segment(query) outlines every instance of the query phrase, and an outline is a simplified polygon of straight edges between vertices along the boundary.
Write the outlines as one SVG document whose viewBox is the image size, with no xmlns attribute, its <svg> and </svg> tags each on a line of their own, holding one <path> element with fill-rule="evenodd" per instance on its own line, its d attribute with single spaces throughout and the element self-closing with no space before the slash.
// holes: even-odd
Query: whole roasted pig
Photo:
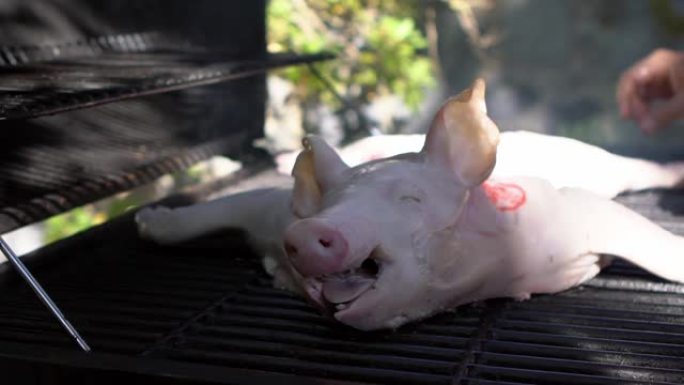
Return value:
<svg viewBox="0 0 684 385">
<path fill-rule="evenodd" d="M 496 297 L 528 298 L 532 293 L 554 293 L 576 286 L 595 276 L 614 257 L 621 257 L 671 281 L 684 282 L 684 240 L 615 202 L 579 188 L 556 188 L 544 179 L 522 176 L 489 178 L 496 163 L 499 131 L 486 114 L 483 80 L 476 80 L 471 88 L 448 100 L 437 113 L 420 151 L 374 160 L 349 168 L 332 148 L 316 136 L 307 137 L 293 168 L 294 186 L 246 192 L 183 208 L 146 208 L 136 215 L 140 234 L 164 245 L 179 242 L 223 228 L 239 227 L 248 231 L 256 248 L 265 255 L 264 266 L 279 287 L 295 290 L 342 323 L 364 330 L 395 327 L 469 302 Z"/>
</svg>

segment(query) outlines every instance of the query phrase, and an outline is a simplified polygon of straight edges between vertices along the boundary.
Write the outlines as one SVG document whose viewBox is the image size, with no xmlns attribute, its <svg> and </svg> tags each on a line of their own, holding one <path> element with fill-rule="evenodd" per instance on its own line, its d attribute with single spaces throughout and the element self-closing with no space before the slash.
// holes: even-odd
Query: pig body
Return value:
<svg viewBox="0 0 684 385">
<path fill-rule="evenodd" d="M 647 160 L 617 155 L 595 146 L 574 139 L 525 131 L 508 131 L 500 134 L 500 140 L 497 150 L 497 162 L 491 176 L 497 178 L 526 176 L 542 178 L 550 182 L 555 188 L 572 187 L 585 189 L 604 197 L 612 198 L 623 192 L 653 188 L 673 188 L 684 179 L 684 162 L 674 162 L 663 164 Z M 377 135 L 361 139 L 339 150 L 340 156 L 348 165 L 354 166 L 370 161 L 389 157 L 403 153 L 420 151 L 426 136 L 418 133 L 407 135 Z M 289 174 L 292 169 L 297 152 L 279 154 L 276 158 L 279 173 Z"/>
<path fill-rule="evenodd" d="M 490 177 L 495 164 L 498 130 L 486 114 L 483 83 L 477 80 L 473 87 L 447 102 L 437 115 L 421 151 L 402 154 L 349 167 L 319 137 L 309 137 L 293 168 L 294 186 L 253 191 L 174 210 L 163 208 L 141 210 L 136 217 L 141 235 L 161 243 L 175 243 L 222 228 L 239 227 L 248 230 L 257 249 L 266 255 L 265 266 L 278 286 L 297 291 L 340 322 L 364 330 L 395 327 L 469 302 L 496 297 L 528 298 L 532 293 L 554 293 L 578 285 L 596 275 L 614 256 L 624 258 L 664 278 L 684 283 L 684 241 L 617 203 L 581 189 L 555 187 L 546 180 L 528 177 Z"/>
</svg>

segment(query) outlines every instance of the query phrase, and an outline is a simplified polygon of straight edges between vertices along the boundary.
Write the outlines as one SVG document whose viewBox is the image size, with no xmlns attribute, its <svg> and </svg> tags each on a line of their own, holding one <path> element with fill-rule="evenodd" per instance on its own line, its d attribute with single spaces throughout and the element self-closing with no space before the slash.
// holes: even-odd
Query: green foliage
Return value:
<svg viewBox="0 0 684 385">
<path fill-rule="evenodd" d="M 291 51 L 305 53 L 332 51 L 338 55 L 338 59 L 317 65 L 318 70 L 330 82 L 337 93 L 347 100 L 362 104 L 370 102 L 377 96 L 391 94 L 399 95 L 409 107 L 416 109 L 422 100 L 426 88 L 433 86 L 431 62 L 425 54 L 427 45 L 425 37 L 415 21 L 421 8 L 419 1 L 373 0 L 271 0 L 268 11 L 269 51 L 274 52 Z M 340 108 L 341 104 L 337 97 L 305 67 L 292 67 L 278 73 L 296 85 L 296 94 L 303 103 L 320 101 L 334 108 Z"/>
<path fill-rule="evenodd" d="M 384 15 L 369 33 L 368 40 L 372 53 L 365 61 L 372 65 L 364 70 L 369 73 L 374 71 L 375 76 L 370 77 L 379 84 L 386 85 L 390 92 L 401 95 L 406 104 L 413 108 L 417 107 L 422 100 L 425 87 L 432 85 L 433 81 L 429 59 L 417 55 L 417 50 L 426 48 L 426 41 L 416 28 L 413 20 L 405 18 L 398 18 Z M 366 78 L 362 70 L 357 78 L 361 84 L 372 85 L 364 82 Z"/>
<path fill-rule="evenodd" d="M 46 221 L 45 238 L 45 243 L 50 243 L 63 238 L 67 237 L 101 223 L 107 219 L 106 215 L 101 213 L 97 214 L 92 207 L 80 207 L 66 213 L 51 218 Z"/>
<path fill-rule="evenodd" d="M 107 218 L 113 218 L 117 217 L 122 214 L 131 209 L 137 207 L 143 203 L 143 199 L 136 194 L 127 194 L 122 197 L 117 197 L 107 202 L 103 205 L 106 211 L 105 213 L 99 213 L 95 215 L 103 215 Z"/>
</svg>

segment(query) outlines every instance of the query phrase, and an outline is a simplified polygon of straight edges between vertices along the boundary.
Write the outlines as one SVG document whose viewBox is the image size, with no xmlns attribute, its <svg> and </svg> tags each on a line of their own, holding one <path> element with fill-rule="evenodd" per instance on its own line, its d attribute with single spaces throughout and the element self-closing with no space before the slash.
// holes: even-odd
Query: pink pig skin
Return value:
<svg viewBox="0 0 684 385">
<path fill-rule="evenodd" d="M 684 241 L 617 203 L 579 188 L 556 188 L 546 180 L 531 177 L 489 178 L 496 163 L 498 129 L 485 113 L 484 82 L 478 79 L 471 88 L 446 102 L 436 116 L 420 153 L 407 153 L 350 167 L 320 138 L 308 137 L 293 169 L 294 187 L 252 191 L 174 210 L 163 208 L 141 210 L 136 217 L 141 235 L 161 243 L 174 243 L 225 227 L 242 227 L 252 234 L 254 246 L 266 256 L 264 264 L 277 286 L 297 291 L 341 322 L 362 330 L 393 328 L 469 302 L 496 297 L 528 298 L 532 293 L 555 293 L 577 285 L 595 276 L 614 256 L 627 259 L 653 273 L 673 281 L 684 282 Z"/>
<path fill-rule="evenodd" d="M 574 139 L 525 131 L 507 131 L 500 134 L 500 140 L 497 149 L 497 161 L 491 177 L 496 178 L 505 178 L 525 176 L 546 179 L 556 188 L 569 187 L 582 188 L 611 199 L 622 192 L 643 189 L 676 187 L 684 178 L 684 162 L 674 162 L 663 164 L 641 159 L 627 157 L 613 154 L 601 148 Z M 373 160 L 390 157 L 403 153 L 420 151 L 425 140 L 425 135 L 417 134 L 407 135 L 379 135 L 363 138 L 339 150 L 340 157 L 351 167 Z M 289 174 L 294 164 L 297 152 L 279 154 L 276 159 L 278 169 L 281 173 Z"/>
</svg>

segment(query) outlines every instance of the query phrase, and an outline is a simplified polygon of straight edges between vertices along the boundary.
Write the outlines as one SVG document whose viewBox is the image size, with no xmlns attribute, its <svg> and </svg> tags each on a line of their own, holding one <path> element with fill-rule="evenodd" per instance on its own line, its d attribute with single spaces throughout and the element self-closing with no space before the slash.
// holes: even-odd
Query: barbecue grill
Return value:
<svg viewBox="0 0 684 385">
<path fill-rule="evenodd" d="M 333 384 L 356 383 L 413 384 L 684 384 L 684 286 L 661 280 L 620 260 L 583 286 L 555 295 L 538 295 L 527 301 L 493 300 L 469 306 L 391 331 L 357 332 L 324 317 L 297 296 L 274 288 L 240 231 L 226 231 L 172 247 L 159 246 L 138 239 L 130 212 L 82 233 L 44 247 L 21 258 L 92 351 L 83 352 L 8 262 L 0 265 L 0 373 L 6 383 L 118 383 L 137 380 L 152 384 L 229 383 Z M 330 59 L 328 55 L 270 55 L 265 52 L 264 2 L 209 2 L 197 1 L 136 1 L 88 7 L 93 15 L 107 15 L 104 30 L 117 33 L 80 36 L 45 46 L 32 42 L 0 47 L 0 135 L 4 149 L 0 155 L 0 229 L 2 233 L 143 184 L 217 154 L 239 158 L 245 167 L 234 175 L 199 186 L 165 200 L 166 205 L 182 205 L 205 199 L 217 192 L 276 178 L 267 156 L 250 146 L 263 132 L 266 69 Z M 684 193 L 656 190 L 620 196 L 618 200 L 675 233 L 684 235 Z"/>
</svg>

